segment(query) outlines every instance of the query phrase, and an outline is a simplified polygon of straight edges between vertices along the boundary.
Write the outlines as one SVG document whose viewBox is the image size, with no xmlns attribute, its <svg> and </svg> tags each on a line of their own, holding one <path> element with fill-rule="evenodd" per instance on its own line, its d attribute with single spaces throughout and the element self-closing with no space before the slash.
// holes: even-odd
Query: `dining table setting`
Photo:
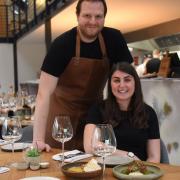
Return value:
<svg viewBox="0 0 180 180">
<path fill-rule="evenodd" d="M 70 141 L 73 136 L 73 130 L 69 116 L 63 115 L 61 116 L 56 116 L 53 125 L 52 136 L 56 141 L 61 142 L 62 146 L 58 148 L 52 148 L 50 152 L 40 151 L 37 142 L 32 143 L 32 141 L 19 141 L 23 136 L 21 122 L 17 116 L 6 118 L 3 120 L 1 132 L 2 138 L 0 141 L 0 180 L 69 180 L 73 179 L 110 180 L 120 179 L 137 180 L 149 180 L 153 179 L 168 180 L 180 180 L 180 166 L 176 166 L 168 164 L 156 163 L 152 163 L 136 160 L 132 157 L 115 155 L 116 147 L 116 139 L 111 124 L 98 124 L 95 128 L 92 137 L 92 153 L 87 153 L 77 149 L 70 150 L 66 150 L 65 146 L 65 142 Z"/>
<path fill-rule="evenodd" d="M 42 164 L 47 164 L 47 166 L 40 168 L 36 170 L 32 170 L 31 168 L 23 169 L 22 170 L 15 167 L 11 168 L 11 166 L 7 172 L 5 172 L 1 173 L 1 168 L 5 167 L 9 167 L 7 166 L 6 166 L 9 162 L 13 160 L 15 162 L 22 162 L 23 156 L 23 151 L 17 152 L 16 151 L 14 155 L 10 152 L 1 150 L 0 153 L 0 179 L 3 180 L 17 180 L 21 179 L 26 180 L 43 180 L 41 179 L 48 180 L 55 180 L 82 179 L 102 179 L 102 174 L 100 174 L 96 177 L 92 177 L 90 178 L 86 177 L 86 173 L 83 174 L 85 175 L 81 177 L 77 177 L 69 176 L 63 170 L 63 168 L 58 161 L 53 158 L 56 155 L 60 153 L 59 149 L 52 148 L 50 152 L 41 152 L 41 156 L 40 160 Z M 166 180 L 179 180 L 180 178 L 180 166 L 175 166 L 167 164 L 153 163 L 149 163 L 147 164 L 152 165 L 159 168 L 162 172 L 163 173 L 161 177 L 155 179 Z M 121 179 L 114 176 L 113 169 L 121 165 L 111 166 L 107 165 L 105 170 L 103 179 L 110 180 L 112 180 Z M 93 159 L 97 159 L 97 157 L 93 156 L 83 159 L 79 160 L 72 163 L 70 162 L 67 163 L 65 162 L 64 166 L 68 166 L 67 165 L 71 167 L 71 164 L 81 163 L 85 163 L 89 161 L 93 158 Z"/>
</svg>

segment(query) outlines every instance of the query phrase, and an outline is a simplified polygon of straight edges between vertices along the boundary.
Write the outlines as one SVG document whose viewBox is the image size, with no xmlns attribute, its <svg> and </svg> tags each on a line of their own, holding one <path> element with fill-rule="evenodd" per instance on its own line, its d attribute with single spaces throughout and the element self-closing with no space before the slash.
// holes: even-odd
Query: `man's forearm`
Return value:
<svg viewBox="0 0 180 180">
<path fill-rule="evenodd" d="M 47 122 L 47 119 L 49 110 L 49 106 L 50 98 L 46 97 L 47 98 L 43 98 L 43 96 L 39 94 L 37 95 L 36 106 L 34 118 L 35 119 L 34 122 L 33 137 L 33 141 L 45 141 L 45 134 Z"/>
</svg>

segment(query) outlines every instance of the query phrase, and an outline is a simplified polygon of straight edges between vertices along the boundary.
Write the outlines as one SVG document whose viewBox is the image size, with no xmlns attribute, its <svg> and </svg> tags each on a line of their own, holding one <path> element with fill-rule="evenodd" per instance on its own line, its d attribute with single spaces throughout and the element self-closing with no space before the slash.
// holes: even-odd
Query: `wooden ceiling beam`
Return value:
<svg viewBox="0 0 180 180">
<path fill-rule="evenodd" d="M 131 32 L 125 33 L 124 36 L 128 44 L 133 42 L 145 40 L 157 37 L 165 36 L 175 34 L 180 32 L 180 18 L 177 19 L 163 23 L 149 27 L 142 29 Z"/>
</svg>

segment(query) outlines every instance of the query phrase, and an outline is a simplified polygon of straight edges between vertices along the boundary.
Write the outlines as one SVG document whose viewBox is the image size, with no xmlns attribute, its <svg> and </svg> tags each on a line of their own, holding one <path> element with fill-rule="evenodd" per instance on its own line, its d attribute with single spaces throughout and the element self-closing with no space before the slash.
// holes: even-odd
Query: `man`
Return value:
<svg viewBox="0 0 180 180">
<path fill-rule="evenodd" d="M 160 65 L 160 61 L 161 63 L 160 58 L 160 51 L 156 49 L 154 50 L 153 51 L 153 58 L 146 63 L 146 73 L 150 74 L 153 73 L 158 73 Z"/>
<path fill-rule="evenodd" d="M 138 65 L 136 68 L 137 73 L 139 77 L 143 77 L 146 73 L 146 65 L 151 58 L 151 56 L 149 55 L 144 55 L 144 59 L 142 64 Z"/>
<path fill-rule="evenodd" d="M 52 137 L 52 127 L 55 116 L 61 114 L 70 115 L 74 133 L 72 140 L 71 140 L 65 144 L 65 149 L 75 149 L 73 148 L 82 149 L 83 147 L 83 132 L 85 123 L 84 120 L 87 114 L 87 112 L 90 106 L 102 98 L 102 93 L 108 74 L 109 67 L 114 63 L 120 61 L 125 61 L 132 62 L 132 58 L 125 42 L 120 32 L 114 29 L 104 27 L 105 16 L 107 11 L 105 0 L 79 0 L 77 4 L 76 11 L 78 26 L 66 32 L 58 37 L 53 43 L 46 57 L 42 66 L 38 93 L 35 114 L 34 132 L 32 141 L 38 145 L 39 149 L 49 151 L 50 147 L 61 147 Z"/>
</svg>

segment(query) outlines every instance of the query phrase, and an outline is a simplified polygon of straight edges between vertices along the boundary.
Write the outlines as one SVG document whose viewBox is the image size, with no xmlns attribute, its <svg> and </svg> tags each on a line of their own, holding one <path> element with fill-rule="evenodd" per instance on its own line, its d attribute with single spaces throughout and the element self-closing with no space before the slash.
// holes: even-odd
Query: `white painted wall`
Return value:
<svg viewBox="0 0 180 180">
<path fill-rule="evenodd" d="M 18 78 L 19 84 L 26 81 L 32 80 L 36 80 L 38 77 L 37 75 L 40 71 L 40 69 L 46 53 L 45 41 L 44 39 L 45 35 L 44 31 L 44 25 L 41 25 L 41 26 L 32 32 L 22 38 L 18 40 L 17 45 L 17 49 L 18 69 Z M 39 32 L 41 34 L 41 38 L 39 40 L 39 35 L 38 37 Z M 37 37 L 35 38 L 32 37 Z"/>
<path fill-rule="evenodd" d="M 13 59 L 13 45 L 11 44 L 0 44 L 0 83 L 1 87 L 0 89 L 0 93 L 5 92 L 7 91 L 10 85 L 14 84 L 14 76 Z"/>
<path fill-rule="evenodd" d="M 46 52 L 45 47 L 45 43 L 26 43 L 22 41 L 23 42 L 19 41 L 17 45 L 18 64 L 18 79 L 19 83 L 31 80 L 35 80 L 37 79 L 37 75 L 40 71 L 41 66 Z"/>
<path fill-rule="evenodd" d="M 28 43 L 23 41 L 19 41 L 17 44 L 17 52 L 18 72 L 18 79 L 19 83 L 26 81 L 32 80 L 36 80 L 38 72 L 39 72 L 46 53 L 45 47 L 45 43 Z M 10 85 L 14 85 L 14 75 L 13 54 L 13 45 L 11 44 L 0 44 L 0 83 L 1 87 L 0 90 L 0 94 L 3 92 L 7 92 Z"/>
</svg>

